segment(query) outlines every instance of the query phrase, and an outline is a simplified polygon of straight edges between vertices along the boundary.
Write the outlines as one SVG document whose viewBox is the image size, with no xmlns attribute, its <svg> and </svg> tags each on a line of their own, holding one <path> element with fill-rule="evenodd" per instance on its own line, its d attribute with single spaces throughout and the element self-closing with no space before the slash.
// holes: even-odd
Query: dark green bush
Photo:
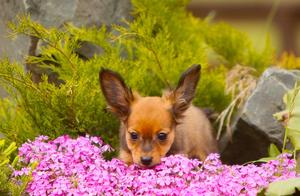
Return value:
<svg viewBox="0 0 300 196">
<path fill-rule="evenodd" d="M 38 64 L 42 67 L 47 68 L 58 74 L 63 83 L 58 85 L 49 82 L 45 74 L 39 84 L 32 82 L 30 73 L 26 73 L 20 65 L 4 59 L 0 61 L 0 84 L 5 87 L 10 94 L 10 99 L 1 100 L 0 118 L 1 118 L 0 132 L 4 133 L 7 139 L 15 141 L 19 144 L 40 134 L 56 137 L 63 134 L 75 135 L 86 133 L 94 135 L 99 135 L 112 146 L 117 147 L 118 127 L 117 119 L 105 111 L 105 102 L 99 88 L 98 73 L 101 67 L 109 68 L 119 72 L 133 89 L 138 91 L 143 95 L 160 95 L 162 90 L 176 84 L 181 72 L 193 64 L 202 64 L 202 76 L 194 102 L 197 106 L 206 107 L 211 107 L 218 111 L 222 111 L 232 98 L 224 93 L 226 72 L 236 64 L 244 64 L 262 70 L 272 63 L 272 53 L 268 46 L 264 51 L 256 51 L 246 34 L 242 33 L 223 23 L 211 24 L 205 20 L 197 19 L 185 11 L 186 0 L 132 0 L 134 21 L 124 21 L 123 26 L 114 25 L 109 33 L 105 27 L 99 28 L 78 28 L 69 24 L 60 29 L 48 29 L 26 17 L 20 17 L 17 23 L 10 25 L 13 36 L 23 34 L 39 38 L 44 44 L 41 48 L 41 55 L 37 57 L 27 57 L 27 63 Z M 103 48 L 103 53 L 87 60 L 79 57 L 76 52 L 83 40 Z M 222 57 L 217 65 L 210 66 L 207 62 L 212 50 L 218 58 Z"/>
</svg>

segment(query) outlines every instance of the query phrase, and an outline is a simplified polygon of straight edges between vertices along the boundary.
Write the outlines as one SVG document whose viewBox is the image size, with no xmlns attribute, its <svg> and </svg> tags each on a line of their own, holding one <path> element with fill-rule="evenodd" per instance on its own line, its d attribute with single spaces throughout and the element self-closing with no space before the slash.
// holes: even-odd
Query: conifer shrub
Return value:
<svg viewBox="0 0 300 196">
<path fill-rule="evenodd" d="M 42 76 L 42 82 L 34 83 L 31 79 L 31 73 L 26 72 L 21 64 L 4 59 L 0 60 L 0 83 L 11 96 L 0 100 L 0 131 L 8 140 L 15 141 L 20 144 L 39 135 L 45 135 L 55 138 L 64 134 L 72 136 L 87 134 L 101 136 L 105 142 L 115 147 L 118 145 L 118 120 L 105 110 L 106 104 L 99 87 L 98 74 L 101 67 L 109 68 L 120 73 L 130 87 L 144 95 L 160 95 L 162 90 L 174 86 L 183 71 L 193 64 L 202 64 L 202 74 L 195 99 L 194 104 L 201 107 L 209 107 L 220 113 L 231 101 L 231 96 L 224 93 L 226 73 L 236 64 L 240 64 L 255 68 L 258 74 L 273 62 L 273 51 L 267 42 L 263 51 L 256 50 L 247 35 L 224 23 L 213 23 L 206 19 L 199 19 L 186 12 L 185 7 L 188 2 L 184 0 L 153 0 L 132 0 L 133 8 L 132 14 L 134 19 L 130 21 L 123 21 L 123 25 L 113 25 L 109 32 L 105 26 L 98 28 L 78 28 L 69 23 L 60 29 L 54 28 L 46 28 L 31 20 L 29 16 L 19 17 L 16 23 L 9 23 L 12 37 L 23 35 L 35 37 L 44 43 L 40 48 L 40 56 L 28 56 L 25 63 L 36 64 L 57 74 L 61 82 L 57 84 L 49 82 L 46 74 Z M 76 52 L 82 42 L 88 42 L 101 48 L 103 52 L 89 59 L 82 59 Z M 211 56 L 212 50 L 217 60 L 217 64 L 211 65 L 208 61 Z"/>
</svg>

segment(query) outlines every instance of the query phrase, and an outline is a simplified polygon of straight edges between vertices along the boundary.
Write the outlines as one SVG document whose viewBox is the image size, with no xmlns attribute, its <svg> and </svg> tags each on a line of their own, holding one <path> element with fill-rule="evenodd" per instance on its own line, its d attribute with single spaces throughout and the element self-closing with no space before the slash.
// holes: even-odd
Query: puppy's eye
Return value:
<svg viewBox="0 0 300 196">
<path fill-rule="evenodd" d="M 138 134 L 135 132 L 130 132 L 131 139 L 133 140 L 137 140 L 138 138 Z"/>
<path fill-rule="evenodd" d="M 159 140 L 163 141 L 167 139 L 167 134 L 165 133 L 159 133 L 157 136 Z"/>
</svg>

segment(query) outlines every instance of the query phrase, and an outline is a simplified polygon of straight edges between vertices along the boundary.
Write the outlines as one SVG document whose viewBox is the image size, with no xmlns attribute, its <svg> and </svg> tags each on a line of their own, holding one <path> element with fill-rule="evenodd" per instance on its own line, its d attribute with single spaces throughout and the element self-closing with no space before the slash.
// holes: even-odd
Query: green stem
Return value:
<svg viewBox="0 0 300 196">
<path fill-rule="evenodd" d="M 283 144 L 282 151 L 283 153 L 285 150 L 287 141 L 288 129 L 289 128 L 285 127 L 285 132 Z"/>
<path fill-rule="evenodd" d="M 295 107 L 295 101 L 296 97 L 300 90 L 300 88 L 298 89 L 297 90 L 296 87 L 298 84 L 299 86 L 298 81 L 295 85 L 295 88 L 293 89 L 296 89 L 295 91 L 291 100 L 291 103 L 289 107 L 288 116 L 286 121 L 288 122 L 292 116 L 293 111 Z M 286 147 L 287 140 L 288 134 L 288 126 L 286 123 L 285 128 L 285 132 L 282 151 L 283 153 Z"/>
<path fill-rule="evenodd" d="M 165 75 L 160 61 L 157 54 L 153 48 L 151 47 L 147 48 L 151 51 L 155 58 L 155 60 L 162 74 L 162 77 L 161 77 L 164 82 L 168 87 L 170 90 L 171 88 L 171 86 L 167 79 L 167 78 L 164 77 L 164 75 Z"/>
<path fill-rule="evenodd" d="M 76 67 L 70 59 L 64 52 L 64 51 L 57 47 L 50 41 L 42 36 L 36 28 L 32 25 L 29 26 L 35 31 L 35 32 L 38 36 L 37 37 L 43 41 L 51 47 L 55 49 L 63 55 L 70 64 L 74 72 L 75 67 Z M 50 34 L 47 31 L 48 35 Z"/>
<path fill-rule="evenodd" d="M 0 77 L 6 78 L 6 80 L 14 81 L 12 80 L 14 80 L 23 84 L 26 86 L 31 88 L 37 91 L 39 91 L 39 89 L 34 86 L 34 85 L 26 83 L 24 80 L 21 80 L 18 78 L 13 77 L 7 74 L 4 74 L 0 73 Z"/>
</svg>

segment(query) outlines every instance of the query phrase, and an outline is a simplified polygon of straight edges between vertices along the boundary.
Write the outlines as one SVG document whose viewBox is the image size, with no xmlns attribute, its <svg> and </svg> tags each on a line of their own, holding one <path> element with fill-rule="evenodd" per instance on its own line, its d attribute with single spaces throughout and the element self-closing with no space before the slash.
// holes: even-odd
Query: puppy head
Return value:
<svg viewBox="0 0 300 196">
<path fill-rule="evenodd" d="M 200 74 L 200 65 L 194 65 L 182 74 L 182 75 L 175 90 L 170 91 L 162 97 L 141 97 L 136 93 L 132 93 L 129 87 L 128 88 L 120 75 L 110 70 L 102 69 L 99 75 L 101 89 L 108 104 L 110 110 L 118 116 L 124 125 L 124 133 L 120 134 L 125 138 L 120 138 L 126 141 L 126 144 L 131 154 L 133 162 L 145 167 L 150 167 L 160 163 L 160 159 L 165 156 L 170 149 L 174 141 L 175 135 L 175 127 L 182 117 L 184 113 L 190 105 L 195 93 Z"/>
</svg>

